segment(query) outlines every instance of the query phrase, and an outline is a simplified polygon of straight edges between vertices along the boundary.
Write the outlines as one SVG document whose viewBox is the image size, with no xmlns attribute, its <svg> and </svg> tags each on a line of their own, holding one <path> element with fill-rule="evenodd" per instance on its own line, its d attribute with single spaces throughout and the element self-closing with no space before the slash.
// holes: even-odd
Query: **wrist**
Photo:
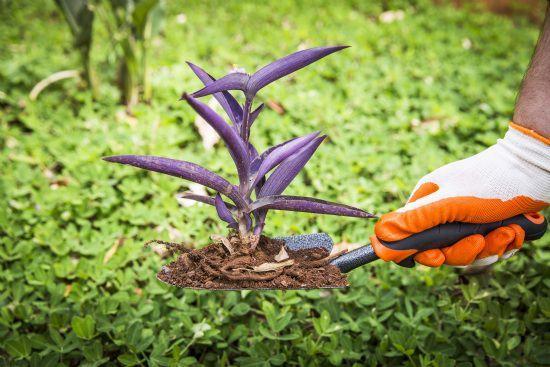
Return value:
<svg viewBox="0 0 550 367">
<path fill-rule="evenodd" d="M 531 129 L 528 128 L 521 125 L 519 125 L 511 121 L 509 124 L 509 128 L 518 131 L 547 145 L 550 145 L 550 138 L 544 136 Z"/>
</svg>

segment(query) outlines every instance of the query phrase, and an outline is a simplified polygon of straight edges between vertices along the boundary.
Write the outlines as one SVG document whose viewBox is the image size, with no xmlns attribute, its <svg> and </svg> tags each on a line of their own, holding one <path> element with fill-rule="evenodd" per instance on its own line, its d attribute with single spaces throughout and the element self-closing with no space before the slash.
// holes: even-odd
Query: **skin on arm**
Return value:
<svg viewBox="0 0 550 367">
<path fill-rule="evenodd" d="M 550 137 L 550 4 L 549 4 L 536 48 L 529 67 L 524 77 L 516 103 L 513 119 L 514 123 L 536 132 L 545 137 Z"/>
</svg>

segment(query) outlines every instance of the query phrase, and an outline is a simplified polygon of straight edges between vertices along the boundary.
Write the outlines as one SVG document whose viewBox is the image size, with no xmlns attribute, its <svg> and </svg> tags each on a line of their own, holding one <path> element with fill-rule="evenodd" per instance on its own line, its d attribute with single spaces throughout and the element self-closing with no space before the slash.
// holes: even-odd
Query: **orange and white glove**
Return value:
<svg viewBox="0 0 550 367">
<path fill-rule="evenodd" d="M 423 251 L 390 249 L 379 241 L 391 242 L 400 240 L 438 225 L 451 222 L 488 223 L 502 220 L 521 214 L 536 212 L 548 206 L 550 201 L 550 140 L 524 127 L 510 123 L 510 128 L 503 139 L 499 139 L 496 144 L 469 158 L 446 165 L 428 174 L 419 181 L 405 206 L 391 213 L 382 216 L 375 226 L 375 235 L 370 239 L 374 249 L 379 257 L 387 261 L 399 262 L 413 255 L 416 262 L 433 267 L 445 264 L 455 266 L 483 266 L 511 256 L 521 248 L 525 234 L 521 226 L 513 224 L 498 228 L 484 236 L 480 235 L 471 235 L 448 247 Z"/>
</svg>

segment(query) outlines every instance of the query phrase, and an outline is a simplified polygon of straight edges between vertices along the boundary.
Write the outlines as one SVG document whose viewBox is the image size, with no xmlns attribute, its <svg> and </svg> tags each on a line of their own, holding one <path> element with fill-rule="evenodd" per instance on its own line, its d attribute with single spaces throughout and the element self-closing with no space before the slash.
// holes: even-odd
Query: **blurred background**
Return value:
<svg viewBox="0 0 550 367">
<path fill-rule="evenodd" d="M 251 72 L 281 56 L 309 47 L 340 44 L 352 46 L 264 89 L 258 98 L 269 107 L 254 125 L 251 138 L 259 149 L 319 129 L 330 136 L 287 192 L 351 204 L 381 215 L 402 205 L 418 178 L 441 165 L 482 151 L 504 133 L 513 111 L 515 95 L 535 45 L 547 2 L 543 0 L 431 1 L 216 1 L 109 0 L 3 1 L 0 16 L 0 361 L 2 365 L 62 366 L 139 365 L 168 366 L 204 365 L 241 366 L 317 365 L 506 366 L 549 364 L 548 331 L 550 312 L 550 236 L 525 246 L 520 255 L 479 276 L 464 278 L 452 269 L 403 268 L 380 262 L 351 273 L 350 288 L 342 291 L 238 292 L 199 292 L 168 287 L 155 279 L 156 271 L 170 259 L 164 247 L 143 248 L 143 242 L 155 238 L 198 246 L 207 245 L 210 234 L 226 231 L 211 207 L 175 199 L 178 192 L 205 190 L 181 180 L 102 162 L 101 156 L 130 153 L 158 155 L 193 161 L 236 180 L 230 157 L 212 133 L 185 103 L 177 101 L 183 91 L 192 92 L 201 86 L 184 62 L 193 61 L 216 77 L 236 68 Z M 372 232 L 374 221 L 271 211 L 266 223 L 267 235 L 328 232 L 343 248 L 365 243 Z"/>
</svg>

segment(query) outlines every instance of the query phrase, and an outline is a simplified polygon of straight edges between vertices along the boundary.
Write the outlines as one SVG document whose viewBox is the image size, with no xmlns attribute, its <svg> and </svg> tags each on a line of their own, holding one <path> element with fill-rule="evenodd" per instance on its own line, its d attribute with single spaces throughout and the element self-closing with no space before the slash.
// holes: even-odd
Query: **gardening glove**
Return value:
<svg viewBox="0 0 550 367">
<path fill-rule="evenodd" d="M 416 262 L 433 267 L 437 267 L 443 264 L 455 266 L 485 266 L 512 255 L 521 248 L 525 234 L 523 229 L 518 225 L 513 224 L 496 229 L 484 236 L 478 234 L 465 237 L 453 245 L 445 248 L 422 251 L 412 249 L 396 250 L 383 245 L 380 240 L 387 242 L 397 241 L 441 224 L 451 222 L 488 223 L 503 220 L 520 214 L 533 213 L 529 220 L 538 221 L 545 219 L 536 212 L 548 206 L 550 199 L 550 139 L 539 135 L 533 131 L 510 122 L 510 127 L 503 139 L 499 139 L 496 144 L 469 158 L 446 165 L 423 177 L 417 184 L 406 205 L 394 212 L 382 216 L 375 226 L 375 235 L 371 239 L 373 248 L 378 256 L 386 261 L 400 262 L 413 255 Z"/>
</svg>

